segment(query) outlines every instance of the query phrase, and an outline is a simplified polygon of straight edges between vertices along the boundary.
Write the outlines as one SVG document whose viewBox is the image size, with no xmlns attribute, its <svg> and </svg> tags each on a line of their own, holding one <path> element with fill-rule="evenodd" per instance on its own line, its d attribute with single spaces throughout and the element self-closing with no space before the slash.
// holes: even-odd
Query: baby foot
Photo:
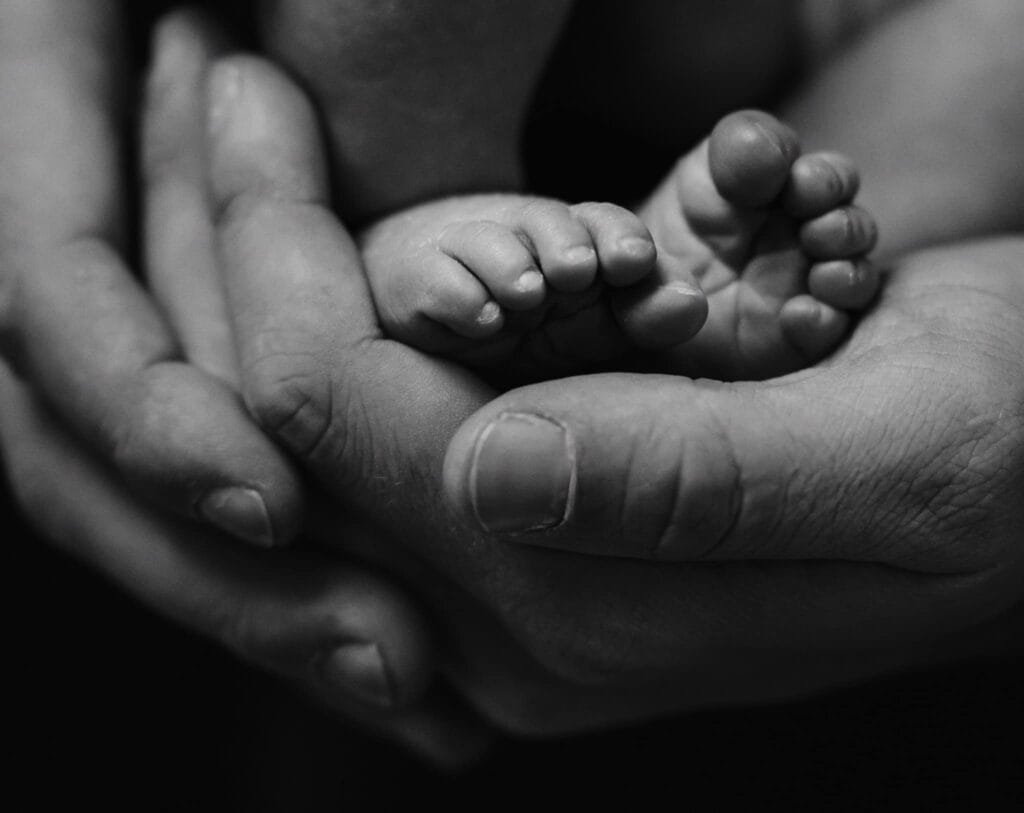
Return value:
<svg viewBox="0 0 1024 813">
<path fill-rule="evenodd" d="M 362 236 L 363 256 L 381 323 L 387 334 L 407 344 L 478 367 L 498 366 L 516 379 L 550 377 L 598 367 L 639 346 L 662 349 L 690 338 L 703 323 L 707 304 L 692 278 L 655 274 L 657 252 L 647 228 L 629 211 L 607 203 L 568 204 L 553 200 L 515 195 L 473 195 L 428 203 L 386 218 Z"/>
<path fill-rule="evenodd" d="M 802 153 L 795 133 L 773 117 L 754 110 L 725 116 L 705 142 L 683 158 L 638 214 L 656 239 L 660 266 L 697 277 L 708 299 L 708 320 L 694 339 L 659 359 L 671 372 L 729 380 L 766 378 L 799 369 L 823 358 L 839 344 L 849 328 L 850 314 L 866 307 L 878 291 L 879 276 L 864 258 L 877 241 L 875 221 L 863 209 L 851 204 L 859 185 L 856 171 L 849 159 L 834 153 Z"/>
</svg>

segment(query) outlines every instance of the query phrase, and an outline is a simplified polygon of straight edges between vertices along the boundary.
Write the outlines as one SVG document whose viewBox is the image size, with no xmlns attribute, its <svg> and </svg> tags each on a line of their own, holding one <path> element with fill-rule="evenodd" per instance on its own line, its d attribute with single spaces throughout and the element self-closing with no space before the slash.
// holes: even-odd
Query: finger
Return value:
<svg viewBox="0 0 1024 813">
<path fill-rule="evenodd" d="M 3 118 L 5 150 L 0 155 L 0 176 L 5 204 L 0 260 L 3 277 L 3 329 L 21 367 L 65 418 L 131 483 L 181 514 L 206 519 L 248 541 L 264 545 L 287 540 L 295 532 L 301 511 L 297 481 L 283 457 L 248 419 L 236 396 L 217 380 L 179 362 L 180 352 L 158 313 L 122 261 L 117 245 L 121 224 L 118 163 L 121 144 L 116 134 L 118 65 L 110 36 L 85 24 L 82 30 L 25 32 L 24 57 L 11 72 L 0 71 L 0 106 L 11 113 Z"/>
<path fill-rule="evenodd" d="M 328 209 L 321 148 L 312 109 L 298 90 L 268 62 L 235 56 L 221 61 L 210 75 L 211 169 L 225 282 L 237 337 L 246 402 L 261 424 L 319 476 L 330 491 L 382 511 L 390 520 L 419 513 L 413 505 L 397 505 L 388 491 L 394 477 L 394 461 L 408 462 L 413 473 L 423 469 L 425 484 L 437 479 L 424 473 L 439 466 L 448 432 L 491 393 L 454 366 L 428 358 L 407 347 L 382 338 L 356 249 L 351 239 Z"/>
<path fill-rule="evenodd" d="M 147 281 L 186 357 L 193 364 L 230 383 L 237 384 L 237 368 L 229 320 L 216 263 L 214 234 L 207 201 L 205 163 L 206 129 L 205 76 L 210 63 L 221 48 L 216 32 L 204 18 L 191 10 L 169 14 L 157 27 L 153 43 L 153 66 L 147 79 L 142 130 L 142 170 L 144 182 L 144 240 Z"/>
<path fill-rule="evenodd" d="M 269 555 L 221 543 L 198 528 L 158 516 L 127 496 L 105 471 L 46 416 L 40 404 L 4 369 L 0 369 L 0 434 L 8 478 L 18 500 L 43 535 L 101 572 L 153 609 L 199 633 L 214 638 L 245 659 L 297 681 L 325 701 L 374 712 L 407 706 L 419 697 L 433 672 L 432 640 L 417 608 L 388 584 L 355 569 L 311 556 Z"/>
<path fill-rule="evenodd" d="M 227 59 L 214 69 L 209 87 L 216 115 L 211 148 L 212 172 L 227 287 L 240 343 L 244 391 L 251 410 L 338 498 L 350 500 L 393 529 L 418 529 L 408 543 L 495 613 L 541 665 L 575 680 L 603 680 L 685 662 L 695 651 L 729 645 L 760 646 L 770 631 L 771 641 L 874 640 L 880 628 L 894 636 L 950 621 L 950 594 L 892 568 L 863 565 L 827 567 L 810 597 L 805 588 L 818 573 L 801 564 L 774 580 L 758 567 L 728 568 L 657 568 L 649 563 L 549 555 L 546 551 L 496 544 L 448 514 L 436 487 L 444 445 L 468 414 L 493 398 L 493 393 L 457 369 L 381 338 L 351 241 L 326 208 L 313 115 L 295 88 L 271 66 L 254 60 Z M 580 468 L 558 462 L 566 434 L 545 431 L 539 444 L 528 436 L 503 443 L 513 470 L 526 457 L 541 488 L 508 481 L 510 498 L 541 493 L 559 471 L 588 494 L 586 505 L 566 486 L 554 516 L 575 527 L 586 552 L 609 552 L 609 541 L 626 551 L 658 534 L 657 521 L 672 514 L 671 503 L 658 504 L 664 475 L 638 456 L 638 478 L 628 488 L 629 446 L 647 438 L 662 461 L 673 461 L 668 429 L 664 449 L 657 442 L 661 419 L 692 418 L 696 449 L 705 439 L 723 452 L 746 436 L 725 436 L 709 404 L 695 409 L 682 382 L 641 377 L 606 376 L 518 391 L 496 402 L 513 405 L 542 393 L 554 417 L 578 412 L 578 437 L 593 446 Z M 477 415 L 452 444 L 446 481 L 455 485 L 456 513 L 473 517 L 467 486 L 477 434 L 488 422 Z M 709 453 L 705 479 L 708 493 L 734 483 L 728 458 Z M 651 496 L 651 518 L 638 498 L 635 530 L 617 514 L 624 497 Z M 554 485 L 539 503 L 525 505 L 531 522 L 549 519 Z M 822 447 L 823 470 L 828 486 L 842 485 L 840 467 Z M 908 625 L 882 623 L 894 609 L 912 603 Z M 763 625 L 749 624 L 750 615 L 779 605 L 779 613 Z M 751 464 L 785 466 L 765 449 Z M 794 421 L 809 414 L 806 405 L 782 417 Z M 864 607 L 847 626 L 849 606 Z M 758 508 L 768 515 L 771 493 Z M 594 596 L 601 596 L 601 613 L 594 612 Z M 638 640 L 637 629 L 658 631 Z M 587 589 L 565 590 L 582 579 Z M 565 506 L 585 507 L 566 516 Z"/>
<path fill-rule="evenodd" d="M 462 514 L 479 526 L 522 543 L 616 556 L 694 561 L 795 559 L 800 560 L 850 560 L 953 573 L 988 566 L 984 551 L 955 546 L 937 551 L 927 546 L 928 527 L 942 528 L 943 519 L 933 512 L 938 499 L 962 505 L 967 484 L 949 440 L 929 427 L 950 404 L 920 406 L 916 388 L 907 384 L 907 371 L 941 365 L 942 354 L 927 361 L 911 355 L 879 365 L 870 351 L 861 358 L 848 346 L 845 362 L 766 384 L 725 385 L 656 376 L 609 376 L 580 379 L 573 388 L 544 384 L 508 393 L 489 404 L 462 428 L 451 444 L 445 466 L 446 492 Z M 902 525 L 889 536 L 878 533 L 879 524 L 914 516 L 914 528 Z M 967 397 L 949 386 L 945 396 Z"/>
</svg>

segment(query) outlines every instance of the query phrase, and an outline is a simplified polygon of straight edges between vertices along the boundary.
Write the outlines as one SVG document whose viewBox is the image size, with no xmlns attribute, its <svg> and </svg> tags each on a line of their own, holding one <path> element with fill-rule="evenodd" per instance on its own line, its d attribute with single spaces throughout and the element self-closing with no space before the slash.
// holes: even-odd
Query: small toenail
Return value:
<svg viewBox="0 0 1024 813">
<path fill-rule="evenodd" d="M 563 253 L 563 258 L 567 263 L 575 265 L 593 262 L 596 258 L 596 253 L 592 247 L 581 245 L 566 249 Z"/>
<path fill-rule="evenodd" d="M 515 284 L 515 288 L 520 292 L 525 293 L 532 293 L 541 289 L 544 287 L 544 279 L 542 274 L 534 268 L 523 273 L 518 279 Z"/>
<path fill-rule="evenodd" d="M 684 282 L 672 282 L 664 285 L 664 290 L 669 291 L 679 296 L 697 299 L 705 299 L 705 294 L 700 289 Z"/>
<path fill-rule="evenodd" d="M 626 237 L 619 241 L 618 245 L 620 249 L 629 254 L 636 255 L 649 254 L 653 249 L 653 244 L 649 239 L 640 237 Z"/>
<path fill-rule="evenodd" d="M 495 301 L 488 301 L 481 309 L 476 320 L 479 325 L 488 325 L 493 323 L 501 317 L 501 308 Z"/>
</svg>

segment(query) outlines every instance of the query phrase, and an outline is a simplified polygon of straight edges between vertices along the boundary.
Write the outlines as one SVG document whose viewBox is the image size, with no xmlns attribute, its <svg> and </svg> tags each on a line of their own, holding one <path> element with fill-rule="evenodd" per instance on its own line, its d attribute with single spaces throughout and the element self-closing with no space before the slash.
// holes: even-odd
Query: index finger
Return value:
<svg viewBox="0 0 1024 813">
<path fill-rule="evenodd" d="M 268 545 L 294 535 L 300 514 L 298 485 L 288 464 L 249 419 L 233 393 L 222 383 L 183 362 L 176 341 L 124 262 L 121 237 L 124 228 L 120 88 L 123 78 L 115 4 L 103 2 L 78 3 L 70 14 L 66 3 L 41 2 L 0 4 L 0 105 L 6 113 L 0 120 L 0 194 L 5 202 L 0 227 L 0 273 L 3 331 L 17 364 L 63 416 L 131 482 L 182 514 L 208 520 L 252 543 Z"/>
</svg>

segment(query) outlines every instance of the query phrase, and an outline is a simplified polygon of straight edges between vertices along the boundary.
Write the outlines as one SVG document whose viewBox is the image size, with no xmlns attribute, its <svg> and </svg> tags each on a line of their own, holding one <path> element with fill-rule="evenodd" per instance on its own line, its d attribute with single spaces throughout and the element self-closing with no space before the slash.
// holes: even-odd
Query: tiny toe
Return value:
<svg viewBox="0 0 1024 813">
<path fill-rule="evenodd" d="M 800 240 L 803 250 L 813 259 L 823 260 L 852 258 L 871 252 L 878 240 L 878 231 L 874 219 L 867 211 L 856 205 L 850 205 L 833 210 L 804 224 L 800 230 Z"/>
<path fill-rule="evenodd" d="M 533 255 L 520 238 L 508 227 L 492 221 L 465 221 L 448 226 L 441 235 L 438 245 L 441 251 L 467 268 L 488 290 L 498 304 L 510 310 L 526 310 L 536 307 L 543 301 L 545 294 L 544 278 Z"/>
<path fill-rule="evenodd" d="M 820 216 L 837 207 L 852 202 L 859 189 L 859 174 L 851 159 L 839 153 L 819 152 L 800 156 L 793 164 L 782 197 L 783 208 L 790 216 L 803 220 Z"/>
<path fill-rule="evenodd" d="M 813 363 L 822 359 L 838 346 L 849 329 L 850 316 L 808 295 L 801 295 L 787 301 L 780 312 L 780 324 L 786 338 L 804 356 L 808 363 Z"/>
<path fill-rule="evenodd" d="M 653 269 L 657 255 L 657 250 L 649 231 L 635 214 L 614 204 L 589 202 L 575 205 L 569 209 L 589 233 L 597 251 L 602 279 L 610 286 L 621 287 L 632 285 L 648 276 Z"/>
<path fill-rule="evenodd" d="M 662 284 L 653 280 L 645 280 L 638 285 L 613 291 L 611 301 L 614 312 L 624 332 L 633 344 L 641 349 L 654 350 L 666 349 L 686 341 L 693 337 L 706 321 L 708 310 L 707 298 L 700 290 L 681 283 Z"/>
<path fill-rule="evenodd" d="M 862 310 L 875 298 L 880 285 L 880 276 L 876 267 L 870 261 L 862 259 L 858 261 L 844 260 L 827 261 L 815 264 L 810 270 L 808 276 L 808 289 L 814 297 L 836 308 L 847 310 Z"/>
<path fill-rule="evenodd" d="M 598 268 L 598 256 L 587 228 L 574 217 L 569 207 L 562 202 L 539 199 L 525 204 L 519 214 L 517 226 L 523 237 L 532 245 L 546 281 L 555 290 L 572 293 L 584 291 L 594 282 Z"/>
<path fill-rule="evenodd" d="M 737 205 L 752 208 L 764 207 L 772 202 L 784 188 L 792 165 L 800 151 L 799 141 L 794 131 L 769 114 L 759 111 L 747 110 L 729 114 L 718 123 L 710 135 L 708 156 L 711 175 L 718 190 L 725 199 Z"/>
<path fill-rule="evenodd" d="M 490 294 L 475 276 L 458 262 L 442 256 L 433 268 L 425 268 L 425 279 L 429 277 L 429 284 L 423 289 L 419 310 L 422 315 L 447 327 L 459 335 L 472 339 L 486 338 L 498 332 L 504 324 L 504 316 L 500 307 L 492 298 Z"/>
</svg>

